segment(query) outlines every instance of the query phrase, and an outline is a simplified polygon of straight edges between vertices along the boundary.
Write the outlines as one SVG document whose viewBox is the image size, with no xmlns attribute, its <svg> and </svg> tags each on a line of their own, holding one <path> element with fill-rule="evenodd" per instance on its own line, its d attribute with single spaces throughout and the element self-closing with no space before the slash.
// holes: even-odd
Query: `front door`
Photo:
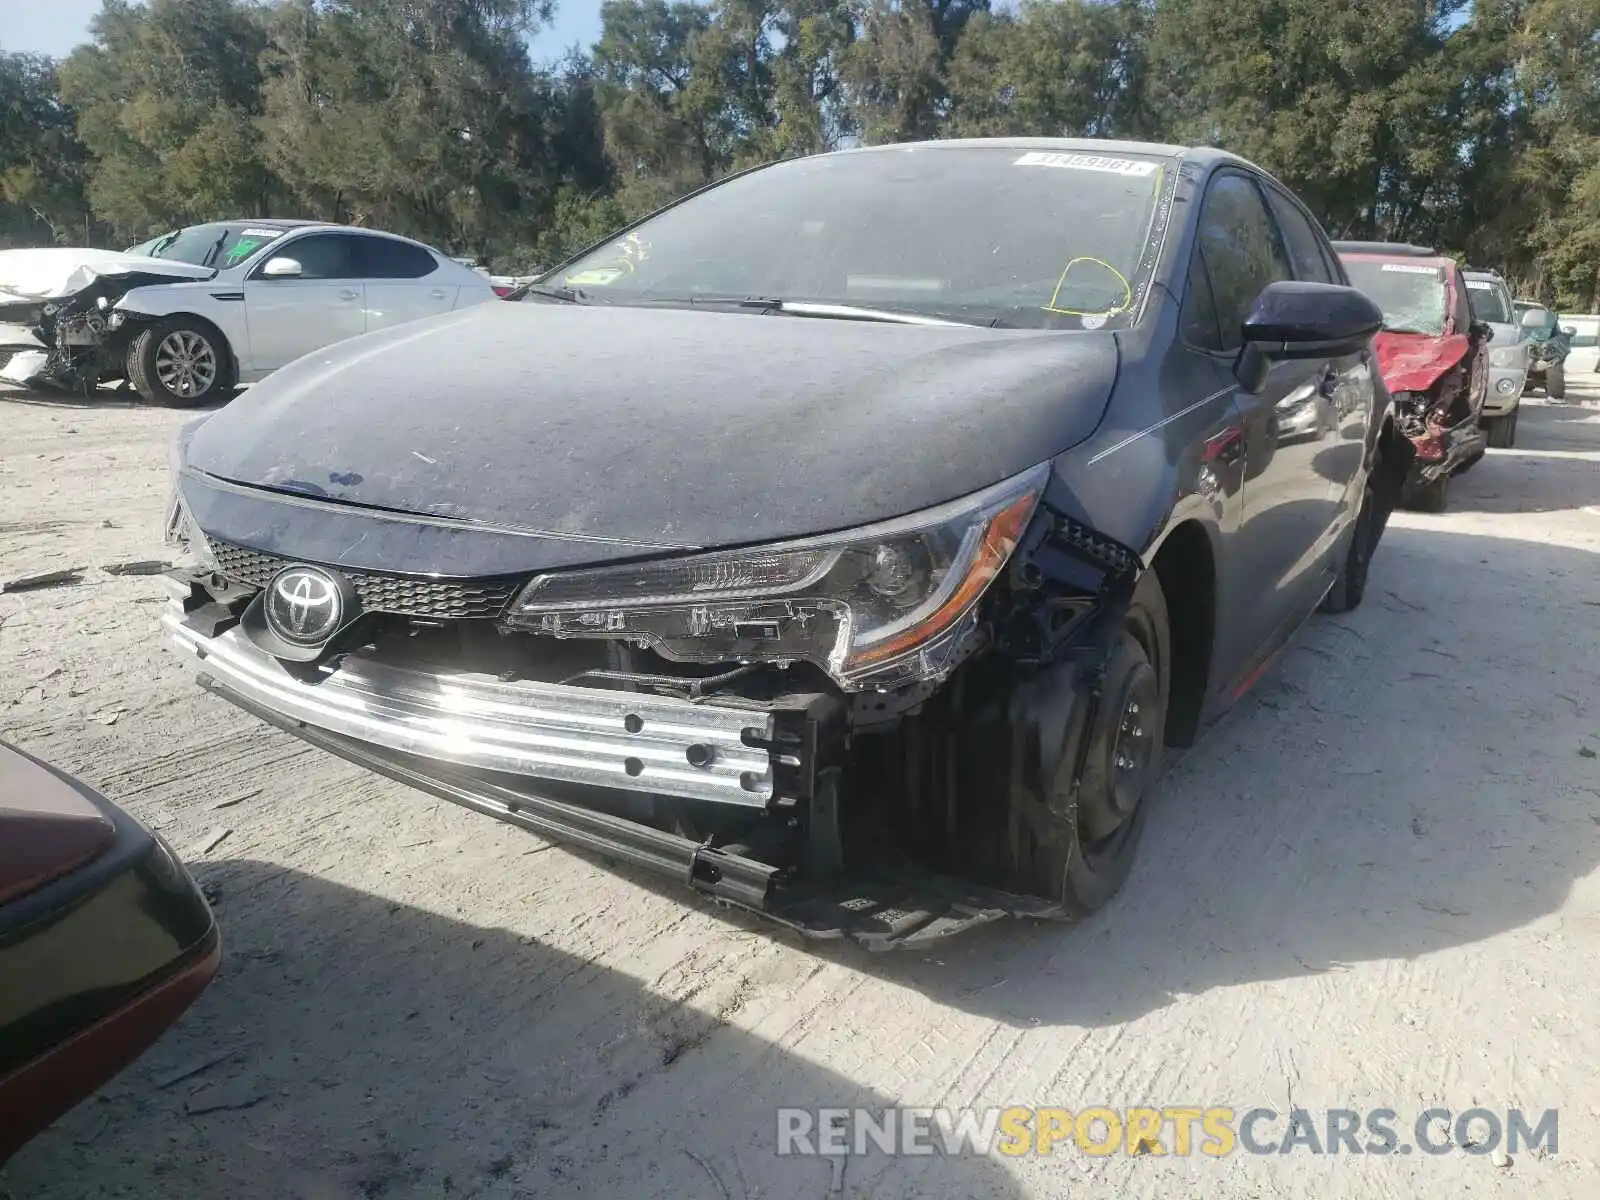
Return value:
<svg viewBox="0 0 1600 1200">
<path fill-rule="evenodd" d="M 1328 583 L 1324 542 L 1335 512 L 1322 457 L 1335 442 L 1334 396 L 1340 382 L 1339 363 L 1317 360 L 1289 360 L 1275 363 L 1262 390 L 1253 393 L 1236 386 L 1232 399 L 1242 426 L 1245 461 L 1241 526 L 1235 539 L 1239 569 L 1252 586 L 1242 594 L 1254 598 L 1248 619 L 1238 622 L 1240 644 L 1223 648 L 1224 687 L 1247 677 L 1315 604 Z M 1241 171 L 1225 170 L 1213 176 L 1202 203 L 1198 229 L 1199 247 L 1217 307 L 1222 352 L 1233 357 L 1241 350 L 1243 324 L 1263 288 L 1274 281 L 1294 278 L 1295 272 L 1281 234 L 1255 178 Z"/>
<path fill-rule="evenodd" d="M 364 333 L 367 328 L 365 292 L 356 270 L 354 236 L 341 233 L 310 233 L 279 242 L 244 283 L 250 350 L 245 370 L 254 376 L 269 372 L 321 347 Z M 269 277 L 263 274 L 266 263 L 284 256 L 300 263 L 300 275 L 288 277 Z"/>
</svg>

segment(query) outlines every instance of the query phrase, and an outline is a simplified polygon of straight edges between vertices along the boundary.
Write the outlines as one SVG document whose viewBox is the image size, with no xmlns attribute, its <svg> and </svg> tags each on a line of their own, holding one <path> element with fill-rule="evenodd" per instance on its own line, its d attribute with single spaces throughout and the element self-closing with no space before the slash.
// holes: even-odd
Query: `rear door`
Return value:
<svg viewBox="0 0 1600 1200">
<path fill-rule="evenodd" d="M 249 361 L 245 368 L 251 375 L 272 371 L 301 356 L 322 347 L 366 332 L 365 293 L 356 272 L 356 238 L 341 232 L 313 232 L 281 240 L 251 270 L 243 285 L 249 336 Z M 267 263 L 278 257 L 292 258 L 301 265 L 298 277 L 266 277 L 263 272 Z"/>
<path fill-rule="evenodd" d="M 375 331 L 452 310 L 460 287 L 432 253 L 420 246 L 394 238 L 374 234 L 358 236 L 361 257 L 360 263 L 366 297 L 368 331 Z"/>
</svg>

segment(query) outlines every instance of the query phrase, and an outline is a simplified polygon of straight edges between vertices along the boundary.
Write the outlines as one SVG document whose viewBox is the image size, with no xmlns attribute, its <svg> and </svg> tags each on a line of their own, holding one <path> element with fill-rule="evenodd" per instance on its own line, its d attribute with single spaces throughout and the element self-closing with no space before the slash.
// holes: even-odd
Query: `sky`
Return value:
<svg viewBox="0 0 1600 1200">
<path fill-rule="evenodd" d="M 87 38 L 90 20 L 101 8 L 100 0 L 0 0 L 0 51 L 39 53 L 61 58 Z M 570 45 L 577 44 L 586 49 L 600 36 L 599 0 L 558 0 L 553 21 L 537 33 L 530 46 L 535 61 L 558 58 Z"/>
</svg>

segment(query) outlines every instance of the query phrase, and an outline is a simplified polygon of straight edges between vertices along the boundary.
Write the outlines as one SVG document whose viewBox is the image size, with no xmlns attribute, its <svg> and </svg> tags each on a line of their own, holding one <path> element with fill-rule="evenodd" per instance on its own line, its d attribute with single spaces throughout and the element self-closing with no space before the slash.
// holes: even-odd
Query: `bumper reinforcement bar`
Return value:
<svg viewBox="0 0 1600 1200">
<path fill-rule="evenodd" d="M 774 715 L 770 712 L 604 688 L 499 679 L 485 674 L 434 672 L 393 665 L 359 653 L 347 653 L 336 668 L 307 679 L 255 646 L 237 626 L 212 637 L 187 624 L 181 603 L 171 603 L 161 621 L 173 644 L 200 669 L 236 693 L 288 718 L 392 750 L 464 766 L 562 782 L 717 802 L 762 810 L 774 796 Z"/>
</svg>

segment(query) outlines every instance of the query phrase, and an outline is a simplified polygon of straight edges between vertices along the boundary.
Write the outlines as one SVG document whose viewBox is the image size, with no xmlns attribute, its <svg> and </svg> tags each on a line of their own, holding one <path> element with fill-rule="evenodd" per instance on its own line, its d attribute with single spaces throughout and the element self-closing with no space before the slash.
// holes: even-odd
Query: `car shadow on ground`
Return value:
<svg viewBox="0 0 1600 1200">
<path fill-rule="evenodd" d="M 637 979 L 504 929 L 478 927 L 263 861 L 203 864 L 195 874 L 214 895 L 225 940 L 224 969 L 193 1009 L 138 1063 L 28 1146 L 0 1174 L 18 1200 L 120 1195 L 279 1200 L 439 1200 L 442 1196 L 508 1200 L 542 1196 L 811 1198 L 830 1194 L 831 1160 L 777 1155 L 777 1107 L 884 1106 L 894 1103 L 738 1028 L 691 978 L 675 1000 Z M 850 1161 L 851 1195 L 1008 1198 L 1023 1194 L 999 1162 L 973 1155 L 900 1160 L 892 1191 L 871 1188 L 871 1176 L 890 1165 L 878 1154 Z"/>
<path fill-rule="evenodd" d="M 130 387 L 125 389 L 105 384 L 88 395 L 52 388 L 30 388 L 0 383 L 0 403 L 25 405 L 30 407 L 78 410 L 121 406 L 131 408 L 162 408 L 167 406 L 151 404 Z M 198 414 L 218 410 L 247 389 L 233 389 L 222 397 L 210 402 L 174 411 L 191 411 Z"/>
</svg>

